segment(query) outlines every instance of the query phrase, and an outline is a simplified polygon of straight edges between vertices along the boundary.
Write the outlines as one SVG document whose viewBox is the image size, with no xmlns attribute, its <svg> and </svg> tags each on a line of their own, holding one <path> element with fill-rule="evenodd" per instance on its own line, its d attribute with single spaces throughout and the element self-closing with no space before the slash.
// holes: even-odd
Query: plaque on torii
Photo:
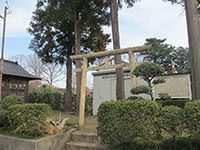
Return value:
<svg viewBox="0 0 200 150">
<path fill-rule="evenodd" d="M 76 72 L 82 72 L 81 89 L 80 101 L 79 120 L 79 125 L 82 126 L 84 125 L 85 111 L 85 105 L 86 87 L 87 71 L 103 70 L 110 69 L 114 69 L 118 68 L 129 67 L 130 69 L 130 74 L 131 72 L 132 73 L 136 66 L 140 64 L 141 63 L 136 63 L 134 57 L 134 53 L 139 52 L 143 52 L 148 50 L 152 47 L 150 46 L 138 46 L 140 47 L 125 48 L 121 49 L 109 50 L 110 51 L 97 52 L 89 54 L 77 55 L 70 56 L 71 59 L 74 60 L 82 60 L 83 62 L 82 68 L 77 68 L 73 70 Z M 109 65 L 109 56 L 120 55 L 122 54 L 128 54 L 129 56 L 129 64 L 119 64 Z M 88 59 L 93 58 L 99 58 L 101 57 L 105 57 L 105 63 L 103 66 L 95 67 L 87 67 L 88 61 Z M 132 80 L 132 87 L 136 87 L 137 85 L 137 81 L 136 77 L 132 74 L 131 74 Z"/>
</svg>

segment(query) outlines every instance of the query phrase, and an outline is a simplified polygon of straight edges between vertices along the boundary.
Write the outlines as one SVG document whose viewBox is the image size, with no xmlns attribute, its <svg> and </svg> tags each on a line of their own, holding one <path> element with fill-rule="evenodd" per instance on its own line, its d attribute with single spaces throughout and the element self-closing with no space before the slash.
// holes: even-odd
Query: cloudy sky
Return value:
<svg viewBox="0 0 200 150">
<path fill-rule="evenodd" d="M 175 46 L 179 46 L 188 47 L 187 32 L 185 14 L 184 10 L 181 6 L 175 5 L 171 5 L 170 3 L 166 3 L 161 0 L 142 0 L 142 2 L 135 4 L 135 6 L 131 8 L 127 8 L 124 6 L 119 12 L 119 22 L 120 30 L 121 48 L 139 46 L 144 44 L 146 38 L 150 38 L 153 37 L 162 39 L 167 38 L 167 43 L 171 44 Z M 26 30 L 28 27 L 31 20 L 32 13 L 36 7 L 35 7 L 37 0 L 8 0 L 9 9 L 9 13 L 7 19 L 6 37 L 5 50 L 5 58 L 8 58 L 14 55 L 22 54 L 26 55 L 34 53 L 28 49 L 28 46 L 32 37 L 28 34 Z M 5 0 L 0 0 L 0 14 L 3 15 L 4 13 Z M 3 20 L 0 20 L 0 37 L 2 36 L 2 32 Z M 107 33 L 111 33 L 111 27 L 104 27 L 104 31 Z M 108 49 L 112 49 L 112 44 L 108 45 Z"/>
</svg>

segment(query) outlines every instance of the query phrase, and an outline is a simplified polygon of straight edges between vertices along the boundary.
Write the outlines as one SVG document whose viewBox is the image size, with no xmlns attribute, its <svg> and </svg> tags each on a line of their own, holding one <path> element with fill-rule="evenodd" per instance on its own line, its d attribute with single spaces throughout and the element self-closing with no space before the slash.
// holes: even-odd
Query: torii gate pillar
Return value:
<svg viewBox="0 0 200 150">
<path fill-rule="evenodd" d="M 99 52 L 88 54 L 71 56 L 69 57 L 73 60 L 83 59 L 83 66 L 82 68 L 78 68 L 73 71 L 78 72 L 82 72 L 81 89 L 80 103 L 79 120 L 79 125 L 82 126 L 84 125 L 85 111 L 85 103 L 86 89 L 87 71 L 99 70 L 112 69 L 120 68 L 124 67 L 128 67 L 130 68 L 130 72 L 132 73 L 136 66 L 136 64 L 134 58 L 134 53 L 137 52 L 141 52 L 149 50 L 152 47 L 150 46 L 142 46 L 138 47 L 128 48 L 113 50 L 109 51 Z M 126 54 L 127 52 L 129 55 L 129 64 L 121 64 L 109 65 L 108 62 L 108 58 L 109 56 L 114 55 Z M 104 66 L 94 67 L 87 67 L 88 59 L 92 58 L 96 58 L 99 57 L 105 57 L 105 64 Z M 136 87 L 137 85 L 137 80 L 135 76 L 133 74 L 132 76 L 132 83 L 133 87 Z"/>
</svg>

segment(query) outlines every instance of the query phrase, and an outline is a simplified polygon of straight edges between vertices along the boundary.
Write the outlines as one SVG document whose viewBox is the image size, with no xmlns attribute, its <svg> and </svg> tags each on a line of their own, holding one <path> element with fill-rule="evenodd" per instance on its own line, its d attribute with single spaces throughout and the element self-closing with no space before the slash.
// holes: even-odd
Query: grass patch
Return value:
<svg viewBox="0 0 200 150">
<path fill-rule="evenodd" d="M 26 139 L 37 139 L 48 136 L 48 134 L 45 134 L 45 136 L 31 136 L 24 133 L 15 133 L 15 132 L 11 130 L 7 130 L 0 128 L 0 134 L 5 135 L 13 136 L 16 137 Z"/>
<path fill-rule="evenodd" d="M 79 125 L 79 123 L 75 122 L 66 122 L 66 124 L 65 125 L 69 127 L 76 125 Z"/>
<path fill-rule="evenodd" d="M 92 129 L 88 128 L 83 128 L 85 129 L 80 129 L 81 132 L 88 132 Z"/>
</svg>

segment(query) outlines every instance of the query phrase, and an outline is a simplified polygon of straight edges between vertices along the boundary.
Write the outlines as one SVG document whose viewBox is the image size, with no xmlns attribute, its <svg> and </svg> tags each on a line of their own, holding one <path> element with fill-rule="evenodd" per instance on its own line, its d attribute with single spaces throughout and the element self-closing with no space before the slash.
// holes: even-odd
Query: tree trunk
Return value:
<svg viewBox="0 0 200 150">
<path fill-rule="evenodd" d="M 66 87 L 65 96 L 65 100 L 64 111 L 68 112 L 72 112 L 72 61 L 68 55 L 66 66 L 67 68 L 66 67 L 67 73 Z"/>
<path fill-rule="evenodd" d="M 79 15 L 77 11 L 76 12 L 76 8 L 74 12 L 75 20 L 75 53 L 76 55 L 81 54 L 80 49 L 80 30 L 79 19 Z M 79 112 L 80 99 L 80 95 L 81 81 L 81 72 L 77 72 L 76 75 L 76 100 L 77 108 L 76 106 L 77 112 Z M 76 60 L 76 68 L 81 68 L 81 62 L 80 60 Z"/>
<path fill-rule="evenodd" d="M 200 85 L 200 25 L 198 12 L 197 5 L 198 4 L 197 0 L 185 0 L 186 17 L 187 21 L 188 35 L 189 44 L 190 58 L 192 74 L 192 93 L 193 99 L 200 99 L 200 91 L 199 93 Z"/>
<path fill-rule="evenodd" d="M 119 34 L 118 17 L 118 12 L 117 1 L 115 0 L 111 0 L 111 11 L 112 27 L 113 44 L 114 49 L 120 49 L 120 43 Z M 124 81 L 123 72 L 123 68 L 118 68 L 120 69 L 116 69 L 116 98 L 117 100 L 122 99 L 126 98 L 125 97 L 124 90 Z M 115 64 L 119 64 L 123 63 L 121 61 L 121 57 L 120 55 L 116 55 L 115 58 Z"/>
</svg>

